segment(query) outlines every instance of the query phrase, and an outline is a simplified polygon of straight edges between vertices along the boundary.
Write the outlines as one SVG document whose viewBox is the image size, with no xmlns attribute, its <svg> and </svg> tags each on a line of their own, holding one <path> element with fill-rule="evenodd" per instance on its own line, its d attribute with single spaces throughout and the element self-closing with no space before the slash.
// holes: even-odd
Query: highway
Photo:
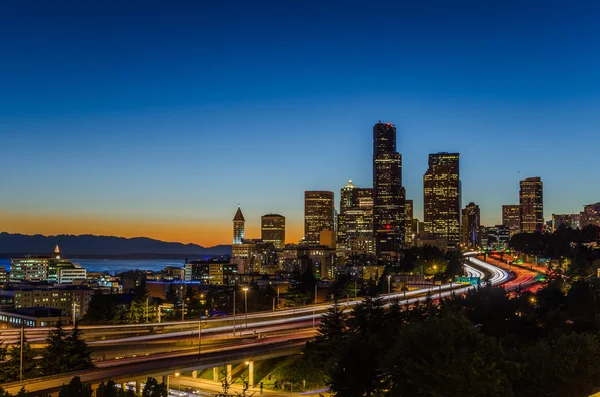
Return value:
<svg viewBox="0 0 600 397">
<path fill-rule="evenodd" d="M 125 374 L 142 377 L 147 375 L 180 371 L 187 365 L 191 368 L 210 367 L 209 361 L 222 363 L 247 351 L 264 353 L 262 349 L 271 352 L 291 347 L 298 348 L 314 336 L 321 317 L 332 304 L 328 303 L 278 311 L 248 314 L 248 319 L 252 317 L 254 321 L 248 323 L 248 328 L 240 329 L 240 316 L 236 317 L 238 321 L 235 338 L 233 334 L 233 324 L 228 324 L 228 319 L 216 319 L 213 323 L 219 321 L 226 324 L 205 328 L 203 320 L 202 341 L 206 344 L 203 348 L 197 344 L 193 346 L 194 341 L 199 339 L 198 321 L 183 322 L 190 329 L 154 334 L 148 334 L 104 340 L 95 340 L 88 342 L 91 347 L 96 348 L 102 346 L 114 347 L 120 345 L 122 349 L 129 350 L 133 347 L 144 346 L 150 350 L 153 343 L 161 340 L 167 345 L 176 343 L 181 340 L 190 341 L 192 344 L 174 351 L 154 352 L 155 354 L 141 353 L 134 356 L 95 362 L 98 368 L 82 373 L 82 381 L 96 382 L 110 378 L 117 380 Z M 396 293 L 381 295 L 387 306 L 395 299 L 410 305 L 431 297 L 435 299 L 466 292 L 476 286 L 451 283 L 407 292 Z M 467 274 L 484 278 L 493 285 L 499 285 L 510 281 L 510 274 L 502 268 L 484 262 L 474 257 L 467 256 L 465 268 Z M 74 375 L 68 374 L 48 379 L 40 378 L 26 381 L 28 390 L 52 390 L 68 381 Z M 104 326 L 98 328 L 103 329 L 149 327 L 144 325 Z M 351 307 L 359 303 L 361 299 L 338 302 L 343 307 Z M 17 383 L 5 386 L 10 393 L 16 393 L 21 385 Z M 197 353 L 201 347 L 202 355 Z"/>
</svg>

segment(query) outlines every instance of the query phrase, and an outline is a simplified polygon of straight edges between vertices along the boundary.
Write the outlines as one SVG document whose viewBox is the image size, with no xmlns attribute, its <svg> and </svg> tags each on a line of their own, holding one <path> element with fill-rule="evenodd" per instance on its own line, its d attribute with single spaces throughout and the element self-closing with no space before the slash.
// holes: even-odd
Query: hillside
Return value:
<svg viewBox="0 0 600 397">
<path fill-rule="evenodd" d="M 127 238 L 111 236 L 81 235 L 62 235 L 52 236 L 13 234 L 2 232 L 0 236 L 0 256 L 4 257 L 28 254 L 51 254 L 58 243 L 62 253 L 66 258 L 85 257 L 159 257 L 167 257 L 208 256 L 231 255 L 231 245 L 220 245 L 212 247 L 204 247 L 194 244 L 185 244 L 174 242 L 166 242 L 144 237 Z"/>
</svg>

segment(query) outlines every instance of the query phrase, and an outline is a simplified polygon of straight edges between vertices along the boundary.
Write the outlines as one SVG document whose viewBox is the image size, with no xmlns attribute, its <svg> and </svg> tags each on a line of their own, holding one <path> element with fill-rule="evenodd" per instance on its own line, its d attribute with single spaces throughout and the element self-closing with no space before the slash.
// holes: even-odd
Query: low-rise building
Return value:
<svg viewBox="0 0 600 397">
<path fill-rule="evenodd" d="M 227 261 L 216 259 L 211 260 L 205 260 L 191 261 L 184 265 L 184 279 L 186 282 L 193 281 L 198 281 L 203 284 L 212 285 L 229 285 L 234 277 L 238 272 L 238 265 Z"/>
<path fill-rule="evenodd" d="M 63 325 L 68 322 L 69 318 L 63 315 L 59 309 L 44 307 L 38 307 L 34 308 L 24 308 L 9 310 L 0 310 L 0 329 L 5 329 L 27 327 L 51 327 L 56 326 L 60 321 Z"/>
<path fill-rule="evenodd" d="M 62 313 L 72 317 L 74 312 L 76 317 L 84 316 L 86 312 L 94 290 L 84 287 L 77 287 L 73 286 L 59 287 L 46 286 L 45 288 L 40 287 L 32 288 L 14 288 L 14 303 L 15 309 L 28 308 L 44 307 L 60 309 Z"/>
</svg>

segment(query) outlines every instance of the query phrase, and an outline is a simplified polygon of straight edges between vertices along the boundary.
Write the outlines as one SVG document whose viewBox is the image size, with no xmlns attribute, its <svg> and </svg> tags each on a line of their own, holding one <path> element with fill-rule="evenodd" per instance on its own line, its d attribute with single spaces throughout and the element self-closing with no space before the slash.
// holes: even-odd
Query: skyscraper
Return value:
<svg viewBox="0 0 600 397">
<path fill-rule="evenodd" d="M 245 220 L 240 207 L 238 207 L 237 211 L 233 219 L 233 244 L 242 244 L 244 237 L 244 232 Z"/>
<path fill-rule="evenodd" d="M 350 181 L 341 191 L 340 210 L 338 232 L 338 244 L 343 247 L 346 251 L 350 250 L 351 245 L 359 239 L 367 241 L 363 246 L 373 246 L 367 242 L 373 239 L 373 190 L 369 188 L 358 188 Z M 363 254 L 373 254 L 373 252 L 364 251 Z"/>
<path fill-rule="evenodd" d="M 281 215 L 275 214 L 268 214 L 261 217 L 261 238 L 264 242 L 268 242 L 272 243 L 278 249 L 282 249 L 285 245 L 285 217 Z"/>
<path fill-rule="evenodd" d="M 502 205 L 502 224 L 509 229 L 509 236 L 511 237 L 515 234 L 520 233 L 521 227 L 521 214 L 520 205 Z"/>
<path fill-rule="evenodd" d="M 460 240 L 461 188 L 459 174 L 459 153 L 443 153 L 429 154 L 429 167 L 424 176 L 424 229 L 432 238 L 441 242 L 443 240 L 448 248 L 454 248 Z"/>
<path fill-rule="evenodd" d="M 580 228 L 584 228 L 586 226 L 591 225 L 595 225 L 600 227 L 600 202 L 584 206 L 584 211 L 580 213 Z"/>
<path fill-rule="evenodd" d="M 398 251 L 404 244 L 405 193 L 402 183 L 402 158 L 396 148 L 396 127 L 390 123 L 384 123 L 378 122 L 373 128 L 373 195 L 374 233 L 376 240 L 376 251 L 377 259 L 386 262 L 395 262 L 398 258 Z"/>
<path fill-rule="evenodd" d="M 481 229 L 480 220 L 480 207 L 471 201 L 462 211 L 462 243 L 469 247 L 475 247 L 480 245 L 480 227 Z"/>
<path fill-rule="evenodd" d="M 540 177 L 530 177 L 520 182 L 520 199 L 521 221 L 521 232 L 530 233 L 538 231 L 541 232 L 544 228 L 543 205 L 543 185 Z"/>
<path fill-rule="evenodd" d="M 413 200 L 405 199 L 405 244 L 408 246 L 412 246 L 415 244 L 414 239 L 413 227 L 412 227 L 414 215 L 413 212 Z"/>
<path fill-rule="evenodd" d="M 321 230 L 329 230 L 334 231 L 334 193 L 330 191 L 305 191 L 305 215 L 304 219 L 305 223 L 305 234 L 304 238 L 306 243 L 315 245 L 319 244 Z"/>
</svg>

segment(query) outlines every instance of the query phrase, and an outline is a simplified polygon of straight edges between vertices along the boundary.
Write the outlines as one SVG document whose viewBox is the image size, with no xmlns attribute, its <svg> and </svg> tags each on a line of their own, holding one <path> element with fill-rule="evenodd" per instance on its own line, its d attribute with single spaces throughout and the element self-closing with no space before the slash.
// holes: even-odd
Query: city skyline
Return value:
<svg viewBox="0 0 600 397">
<path fill-rule="evenodd" d="M 422 177 L 429 153 L 461 152 L 462 203 L 478 203 L 483 225 L 502 224 L 502 205 L 519 204 L 519 180 L 539 175 L 544 182 L 544 217 L 582 211 L 583 206 L 600 201 L 600 186 L 582 182 L 593 179 L 595 170 L 588 166 L 600 143 L 596 132 L 600 126 L 597 70 L 593 69 L 598 34 L 589 9 L 509 5 L 439 6 L 340 7 L 334 3 L 297 10 L 291 5 L 258 4 L 255 10 L 243 4 L 231 11 L 217 5 L 170 12 L 150 6 L 136 14 L 141 22 L 128 26 L 132 10 L 123 9 L 123 20 L 104 9 L 74 8 L 65 15 L 46 5 L 31 11 L 20 5 L 9 6 L 0 30 L 8 40 L 3 54 L 12 61 L 0 65 L 3 92 L 0 96 L 0 131 L 4 150 L 0 160 L 3 197 L 0 201 L 0 229 L 7 232 L 33 234 L 95 234 L 150 237 L 168 241 L 194 242 L 206 246 L 231 243 L 231 218 L 239 202 L 246 217 L 246 237 L 260 238 L 260 216 L 271 212 L 286 216 L 286 241 L 297 242 L 303 235 L 303 192 L 307 190 L 333 190 L 337 208 L 340 190 L 351 178 L 358 187 L 372 187 L 372 125 L 379 119 L 396 125 L 406 198 L 414 201 L 414 217 L 423 220 Z M 366 22 L 382 15 L 395 16 L 394 22 L 371 30 Z M 99 31 L 106 25 L 115 27 L 112 36 Z"/>
</svg>

